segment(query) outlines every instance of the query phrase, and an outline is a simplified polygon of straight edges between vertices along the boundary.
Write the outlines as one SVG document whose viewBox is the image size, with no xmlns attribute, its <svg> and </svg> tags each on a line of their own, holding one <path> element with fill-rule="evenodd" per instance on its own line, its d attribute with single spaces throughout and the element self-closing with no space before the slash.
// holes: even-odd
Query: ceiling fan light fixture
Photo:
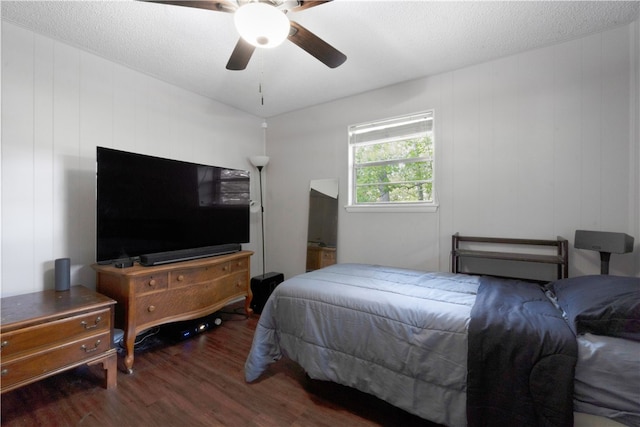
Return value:
<svg viewBox="0 0 640 427">
<path fill-rule="evenodd" d="M 234 20 L 236 28 L 243 39 L 247 42 L 257 47 L 270 48 L 280 45 L 287 37 L 289 33 L 290 25 L 289 20 L 283 12 L 275 7 L 261 2 L 253 2 L 242 6 L 234 13 Z"/>
</svg>

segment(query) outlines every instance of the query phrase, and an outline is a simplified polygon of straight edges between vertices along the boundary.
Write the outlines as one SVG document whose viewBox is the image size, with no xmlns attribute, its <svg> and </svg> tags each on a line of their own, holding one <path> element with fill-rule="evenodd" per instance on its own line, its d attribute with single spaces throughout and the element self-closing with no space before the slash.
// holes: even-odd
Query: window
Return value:
<svg viewBox="0 0 640 427">
<path fill-rule="evenodd" d="M 349 203 L 348 210 L 383 210 L 388 209 L 427 210 L 436 211 L 434 179 L 433 110 L 407 116 L 349 126 Z"/>
<path fill-rule="evenodd" d="M 244 205 L 248 206 L 250 202 L 249 193 L 250 186 L 249 173 L 243 170 L 227 169 L 209 166 L 197 166 L 198 181 L 197 188 L 199 199 L 199 206 L 203 207 L 227 205 Z"/>
</svg>

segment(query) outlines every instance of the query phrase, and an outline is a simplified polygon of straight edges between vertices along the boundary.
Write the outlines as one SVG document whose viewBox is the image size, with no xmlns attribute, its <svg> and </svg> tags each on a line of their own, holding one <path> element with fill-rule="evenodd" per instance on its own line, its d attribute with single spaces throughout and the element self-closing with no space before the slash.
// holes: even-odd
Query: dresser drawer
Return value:
<svg viewBox="0 0 640 427">
<path fill-rule="evenodd" d="M 220 301 L 220 299 L 214 282 L 208 282 L 203 284 L 187 286 L 176 289 L 170 289 L 162 293 L 150 294 L 142 296 L 136 298 L 136 320 L 139 326 L 150 323 L 166 318 L 175 317 L 191 312 L 205 309 L 212 306 Z"/>
<path fill-rule="evenodd" d="M 41 347 L 54 344 L 62 340 L 67 341 L 76 339 L 89 334 L 93 334 L 103 331 L 110 331 L 111 327 L 111 310 L 107 308 L 102 310 L 96 311 L 41 324 L 2 334 L 0 339 L 2 347 L 0 351 L 3 361 L 7 358 L 18 354 L 22 352 L 35 350 Z"/>
<path fill-rule="evenodd" d="M 110 348 L 110 330 L 106 332 L 56 346 L 9 360 L 3 355 L 1 367 L 0 366 L 2 387 L 9 387 L 17 383 L 44 375 L 55 370 L 60 370 L 66 366 L 74 364 L 108 351 Z"/>
<path fill-rule="evenodd" d="M 219 300 L 225 300 L 237 296 L 243 296 L 247 294 L 247 283 L 246 272 L 241 271 L 215 282 L 216 293 Z"/>
<path fill-rule="evenodd" d="M 322 256 L 324 262 L 335 262 L 336 258 L 336 256 L 335 252 L 331 251 L 332 252 L 327 251 L 323 251 Z"/>
<path fill-rule="evenodd" d="M 232 274 L 233 273 L 241 271 L 245 271 L 245 272 L 249 270 L 249 259 L 247 258 L 242 258 L 230 262 L 231 270 Z"/>
<path fill-rule="evenodd" d="M 177 269 L 170 273 L 170 278 L 169 287 L 173 288 L 206 282 L 226 275 L 231 273 L 232 269 L 236 263 L 234 262 L 224 262 L 215 265 L 183 269 Z"/>
<path fill-rule="evenodd" d="M 135 293 L 140 294 L 167 289 L 168 285 L 168 273 L 158 273 L 156 274 L 151 274 L 144 276 L 136 277 L 134 281 Z"/>
</svg>

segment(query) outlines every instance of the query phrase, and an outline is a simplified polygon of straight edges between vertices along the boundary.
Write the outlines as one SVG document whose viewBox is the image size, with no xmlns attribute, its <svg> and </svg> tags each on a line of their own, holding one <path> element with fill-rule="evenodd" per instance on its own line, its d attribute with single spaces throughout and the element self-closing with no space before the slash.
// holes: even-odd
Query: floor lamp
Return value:
<svg viewBox="0 0 640 427">
<path fill-rule="evenodd" d="M 264 279 L 265 273 L 265 250 L 264 227 L 264 211 L 263 198 L 262 175 L 262 171 L 264 167 L 268 164 L 269 160 L 269 156 L 253 156 L 249 158 L 249 159 L 253 166 L 257 168 L 259 172 L 260 199 L 261 224 L 262 258 L 262 274 Z"/>
<path fill-rule="evenodd" d="M 251 278 L 251 292 L 252 290 L 251 308 L 254 312 L 260 314 L 269 297 L 277 285 L 284 281 L 284 274 L 275 272 L 265 273 L 266 269 L 265 252 L 264 223 L 263 188 L 262 187 L 262 171 L 269 161 L 268 156 L 254 156 L 249 158 L 250 162 L 258 169 L 260 182 L 260 203 L 262 243 L 262 275 Z"/>
</svg>

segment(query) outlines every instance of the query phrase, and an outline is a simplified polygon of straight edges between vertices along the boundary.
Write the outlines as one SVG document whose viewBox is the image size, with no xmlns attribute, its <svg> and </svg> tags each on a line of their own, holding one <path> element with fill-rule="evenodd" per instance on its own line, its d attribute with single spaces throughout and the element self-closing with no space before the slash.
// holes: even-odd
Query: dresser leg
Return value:
<svg viewBox="0 0 640 427">
<path fill-rule="evenodd" d="M 134 356 L 132 355 L 134 354 L 129 354 L 128 350 L 127 349 L 127 354 L 125 357 L 124 362 L 127 374 L 133 374 L 133 368 L 132 370 Z"/>
<path fill-rule="evenodd" d="M 117 353 L 114 353 L 110 356 L 104 361 L 103 366 L 105 370 L 105 389 L 111 389 L 116 388 L 117 384 Z"/>
<path fill-rule="evenodd" d="M 252 313 L 253 315 L 253 310 L 250 306 L 251 300 L 253 300 L 249 297 L 248 296 L 245 300 L 244 309 L 247 316 L 247 317 L 251 317 Z"/>
<path fill-rule="evenodd" d="M 86 365 L 92 366 L 101 363 L 104 371 L 104 378 L 103 387 L 107 389 L 113 389 L 117 387 L 117 354 L 115 349 L 111 349 L 106 357 L 101 358 L 92 362 L 90 362 Z"/>
<path fill-rule="evenodd" d="M 127 331 L 124 338 L 125 344 L 126 355 L 124 359 L 124 363 L 126 370 L 129 375 L 133 373 L 134 352 L 135 340 L 136 336 L 133 331 Z"/>
</svg>

